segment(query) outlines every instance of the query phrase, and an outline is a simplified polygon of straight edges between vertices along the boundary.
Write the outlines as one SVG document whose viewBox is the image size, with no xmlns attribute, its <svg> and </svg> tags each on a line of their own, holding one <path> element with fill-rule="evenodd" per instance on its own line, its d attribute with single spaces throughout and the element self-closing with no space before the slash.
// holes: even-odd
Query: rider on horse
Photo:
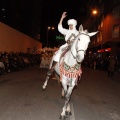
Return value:
<svg viewBox="0 0 120 120">
<path fill-rule="evenodd" d="M 53 57 L 53 61 L 52 65 L 47 74 L 47 75 L 51 75 L 54 70 L 55 65 L 59 62 L 60 58 L 61 55 L 65 48 L 67 48 L 69 45 L 75 38 L 79 33 L 80 32 L 76 30 L 77 21 L 74 19 L 69 19 L 68 21 L 69 29 L 67 29 L 63 28 L 62 24 L 63 20 L 67 15 L 65 14 L 68 12 L 63 12 L 62 16 L 58 25 L 58 31 L 65 36 L 65 39 L 66 43 L 60 47 L 58 51 L 56 51 L 55 55 Z"/>
</svg>

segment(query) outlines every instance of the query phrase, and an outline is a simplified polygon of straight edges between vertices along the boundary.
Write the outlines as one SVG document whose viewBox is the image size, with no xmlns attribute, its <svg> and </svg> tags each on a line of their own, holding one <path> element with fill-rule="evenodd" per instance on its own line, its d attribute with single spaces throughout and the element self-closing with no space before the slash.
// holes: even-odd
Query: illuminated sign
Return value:
<svg viewBox="0 0 120 120">
<path fill-rule="evenodd" d="M 64 40 L 64 36 L 56 36 L 56 40 Z"/>
</svg>

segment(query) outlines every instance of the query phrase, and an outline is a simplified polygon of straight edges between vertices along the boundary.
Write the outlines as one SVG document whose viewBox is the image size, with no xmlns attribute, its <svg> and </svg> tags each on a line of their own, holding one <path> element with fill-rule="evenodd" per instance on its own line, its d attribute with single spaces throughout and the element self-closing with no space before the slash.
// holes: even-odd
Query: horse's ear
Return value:
<svg viewBox="0 0 120 120">
<path fill-rule="evenodd" d="M 88 34 L 90 37 L 93 36 L 98 33 L 98 31 L 96 32 L 88 33 Z"/>
<path fill-rule="evenodd" d="M 83 26 L 81 24 L 79 27 L 79 32 L 83 31 Z"/>
</svg>

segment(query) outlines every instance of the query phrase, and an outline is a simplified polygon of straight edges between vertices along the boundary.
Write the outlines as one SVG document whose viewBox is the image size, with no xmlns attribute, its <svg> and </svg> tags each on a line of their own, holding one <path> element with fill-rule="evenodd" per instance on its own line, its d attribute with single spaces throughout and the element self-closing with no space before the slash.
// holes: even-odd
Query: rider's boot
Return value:
<svg viewBox="0 0 120 120">
<path fill-rule="evenodd" d="M 51 69 L 48 70 L 47 75 L 50 76 L 54 71 L 54 69 L 57 63 L 56 61 L 53 61 Z"/>
</svg>

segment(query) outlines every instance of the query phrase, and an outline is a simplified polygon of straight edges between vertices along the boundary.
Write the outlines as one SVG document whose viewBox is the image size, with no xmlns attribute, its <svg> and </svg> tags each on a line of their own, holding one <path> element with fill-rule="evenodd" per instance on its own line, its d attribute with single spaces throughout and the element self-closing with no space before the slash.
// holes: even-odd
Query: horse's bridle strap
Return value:
<svg viewBox="0 0 120 120">
<path fill-rule="evenodd" d="M 71 50 L 71 53 L 74 59 L 76 59 L 76 58 L 73 54 Z"/>
<path fill-rule="evenodd" d="M 76 37 L 76 38 L 81 34 L 88 36 L 90 35 L 88 35 L 83 33 L 79 33 Z M 74 59 L 76 59 L 76 58 L 73 54 L 71 50 L 71 53 Z M 80 51 L 86 52 L 84 51 L 86 50 L 78 50 L 77 53 Z M 81 40 L 79 39 L 78 39 L 79 41 Z"/>
</svg>

